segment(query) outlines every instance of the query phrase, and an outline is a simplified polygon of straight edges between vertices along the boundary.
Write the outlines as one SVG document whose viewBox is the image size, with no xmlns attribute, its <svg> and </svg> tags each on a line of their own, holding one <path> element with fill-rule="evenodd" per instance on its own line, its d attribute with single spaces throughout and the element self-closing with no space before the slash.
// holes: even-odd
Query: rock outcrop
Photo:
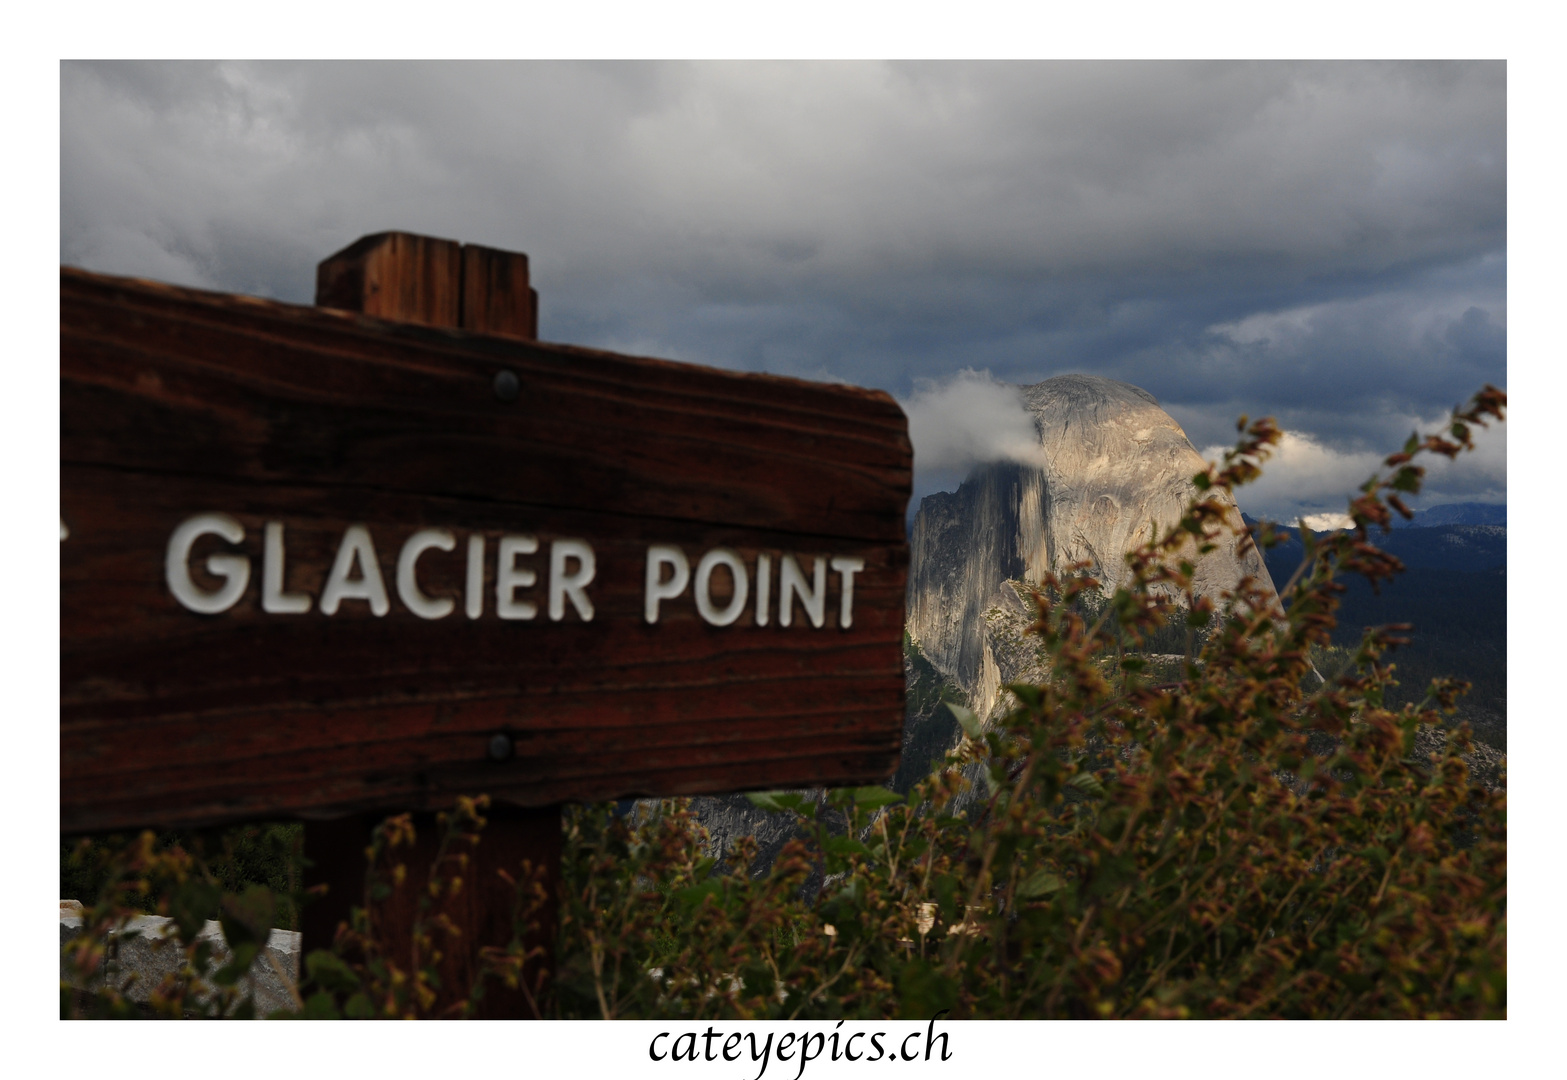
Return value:
<svg viewBox="0 0 1567 1080">
<path fill-rule="evenodd" d="M 61 982 L 87 991 L 101 988 L 106 978 L 132 1001 L 146 1004 L 165 977 L 177 974 L 186 958 L 171 918 L 143 914 L 130 919 L 105 973 L 103 960 L 94 976 L 84 982 L 63 955 L 61 961 Z M 300 977 L 301 933 L 273 928 L 264 948 L 238 984 L 241 995 L 253 995 L 257 1015 L 264 1017 L 276 1011 L 298 1009 L 297 984 Z M 82 905 L 76 901 L 60 901 L 60 940 L 62 948 L 83 933 Z M 212 943 L 215 967 L 227 963 L 231 956 L 219 922 L 209 919 L 198 936 Z"/>
<path fill-rule="evenodd" d="M 1041 447 L 1038 463 L 998 462 L 976 469 L 955 493 L 937 493 L 923 499 L 913 525 L 908 606 L 909 633 L 931 664 L 967 693 L 975 710 L 985 717 L 1001 703 L 1001 687 L 1028 668 L 1031 659 L 1016 639 L 1023 614 L 1017 585 L 1040 581 L 1044 573 L 1086 561 L 1109 590 L 1126 578 L 1125 554 L 1176 522 L 1197 493 L 1192 478 L 1205 464 L 1180 427 L 1147 392 L 1127 384 L 1094 376 L 1064 375 L 1020 389 L 1023 404 L 1033 416 Z M 1196 560 L 1195 592 L 1216 597 L 1249 574 L 1273 587 L 1257 550 L 1241 543 L 1242 520 L 1231 502 L 1230 531 L 1214 551 Z"/>
</svg>

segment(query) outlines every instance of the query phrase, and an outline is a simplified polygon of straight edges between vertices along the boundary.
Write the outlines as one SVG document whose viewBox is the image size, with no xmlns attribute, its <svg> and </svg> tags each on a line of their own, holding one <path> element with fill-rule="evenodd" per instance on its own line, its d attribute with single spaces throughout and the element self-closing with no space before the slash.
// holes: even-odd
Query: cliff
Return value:
<svg viewBox="0 0 1567 1080">
<path fill-rule="evenodd" d="M 1180 427 L 1145 390 L 1094 376 L 1065 375 L 1020 389 L 1022 401 L 1033 417 L 1041 451 L 1036 464 L 996 463 L 980 467 L 954 492 L 925 497 L 912 527 L 908 631 L 930 663 L 968 695 L 976 711 L 985 717 L 1001 703 L 1001 687 L 1031 666 L 1018 624 L 1026 624 L 1018 589 L 1077 562 L 1087 562 L 1109 591 L 1126 577 L 1125 553 L 1174 524 L 1197 493 L 1191 478 L 1206 466 Z M 1230 532 L 1213 552 L 1196 559 L 1195 592 L 1216 597 L 1248 574 L 1273 585 L 1255 548 L 1240 549 L 1242 518 L 1228 498 Z"/>
</svg>

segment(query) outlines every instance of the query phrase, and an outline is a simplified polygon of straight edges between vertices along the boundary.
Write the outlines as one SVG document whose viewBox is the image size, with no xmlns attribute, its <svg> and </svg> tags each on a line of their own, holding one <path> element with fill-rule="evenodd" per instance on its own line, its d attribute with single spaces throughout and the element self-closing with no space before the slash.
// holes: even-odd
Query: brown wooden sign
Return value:
<svg viewBox="0 0 1567 1080">
<path fill-rule="evenodd" d="M 458 793 L 484 792 L 522 807 L 615 797 L 880 781 L 894 770 L 903 721 L 904 517 L 913 461 L 903 413 L 885 393 L 686 365 L 61 270 L 61 669 L 62 829 L 72 831 L 440 807 Z M 525 275 L 509 285 L 520 317 L 535 318 Z"/>
</svg>

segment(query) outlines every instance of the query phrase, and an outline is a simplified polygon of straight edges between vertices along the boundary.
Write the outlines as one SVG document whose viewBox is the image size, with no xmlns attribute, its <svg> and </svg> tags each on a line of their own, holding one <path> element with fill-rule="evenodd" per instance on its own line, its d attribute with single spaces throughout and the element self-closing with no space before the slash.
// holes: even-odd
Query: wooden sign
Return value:
<svg viewBox="0 0 1567 1080">
<path fill-rule="evenodd" d="M 903 624 L 912 454 L 902 410 L 883 392 L 720 370 L 61 270 L 61 815 L 65 832 L 441 807 L 456 794 L 483 792 L 518 806 L 767 787 L 879 782 L 894 770 L 904 717 Z M 516 319 L 537 317 L 525 276 L 486 288 Z M 482 247 L 463 257 L 490 274 Z"/>
</svg>

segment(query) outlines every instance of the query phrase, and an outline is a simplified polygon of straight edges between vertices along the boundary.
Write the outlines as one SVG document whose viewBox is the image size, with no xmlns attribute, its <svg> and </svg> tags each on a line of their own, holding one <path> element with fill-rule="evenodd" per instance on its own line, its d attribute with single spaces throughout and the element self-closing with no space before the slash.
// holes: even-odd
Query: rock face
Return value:
<svg viewBox="0 0 1567 1080">
<path fill-rule="evenodd" d="M 1176 522 L 1197 493 L 1191 479 L 1205 464 L 1176 422 L 1143 390 L 1121 382 L 1084 375 L 1064 375 L 1021 389 L 1022 401 L 1033 415 L 1041 450 L 1038 464 L 996 463 L 979 468 L 954 492 L 925 497 L 913 524 L 908 608 L 909 633 L 930 663 L 963 690 L 983 717 L 1000 705 L 1001 686 L 1026 672 L 1033 660 L 1014 638 L 1025 618 L 1014 582 L 1031 583 L 1083 560 L 1110 590 L 1127 577 L 1124 554 Z M 1248 574 L 1273 585 L 1255 548 L 1240 549 L 1241 514 L 1232 508 L 1229 535 L 1196 563 L 1195 592 L 1216 597 Z"/>
<path fill-rule="evenodd" d="M 101 961 L 97 974 L 84 985 L 62 955 L 61 982 L 88 989 L 100 988 L 106 976 L 133 1001 L 146 1003 L 164 978 L 180 970 L 184 957 L 172 919 L 144 914 L 131 919 L 125 929 L 135 933 L 119 942 L 118 954 L 106 975 Z M 238 986 L 242 994 L 253 994 L 258 1017 L 298 1007 L 296 986 L 300 976 L 301 934 L 273 928 L 266 945 Z M 75 901 L 60 901 L 60 938 L 62 947 L 83 933 L 82 905 Z M 208 920 L 199 936 L 212 942 L 215 966 L 227 963 L 231 956 L 218 921 Z"/>
</svg>

